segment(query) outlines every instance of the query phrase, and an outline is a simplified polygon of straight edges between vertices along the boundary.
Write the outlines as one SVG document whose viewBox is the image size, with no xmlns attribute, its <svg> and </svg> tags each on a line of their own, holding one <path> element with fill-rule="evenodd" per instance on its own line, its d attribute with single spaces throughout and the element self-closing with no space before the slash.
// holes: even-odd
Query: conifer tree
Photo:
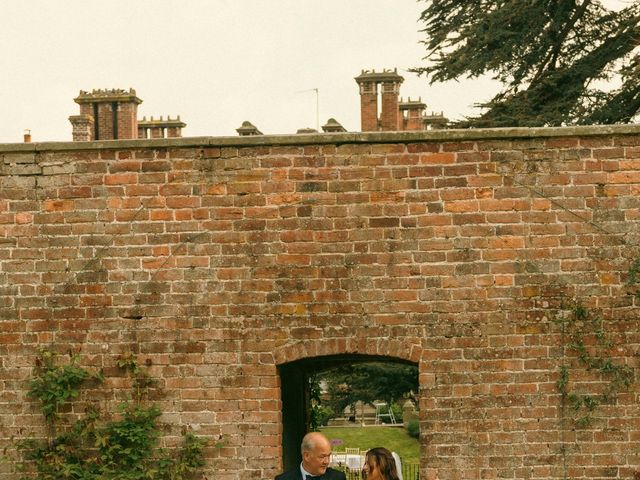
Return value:
<svg viewBox="0 0 640 480">
<path fill-rule="evenodd" d="M 600 0 L 417 0 L 427 4 L 420 19 L 424 26 L 426 54 L 426 65 L 412 70 L 428 77 L 430 83 L 447 81 L 465 77 L 474 78 L 488 73 L 502 84 L 502 90 L 491 99 L 476 105 L 483 108 L 483 114 L 460 121 L 458 126 L 479 127 L 525 126 L 556 126 L 563 125 L 629 123 L 640 111 L 640 0 L 627 0 L 620 11 L 608 10 Z M 609 79 L 615 82 L 615 88 L 608 87 Z"/>
</svg>

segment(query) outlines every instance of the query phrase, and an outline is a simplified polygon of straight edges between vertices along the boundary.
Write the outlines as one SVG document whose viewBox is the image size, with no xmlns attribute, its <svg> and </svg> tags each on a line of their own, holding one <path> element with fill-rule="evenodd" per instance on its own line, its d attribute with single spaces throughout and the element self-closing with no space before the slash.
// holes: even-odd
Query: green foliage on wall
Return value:
<svg viewBox="0 0 640 480">
<path fill-rule="evenodd" d="M 629 389 L 634 379 L 634 370 L 629 366 L 615 363 L 608 353 L 614 346 L 610 339 L 604 331 L 602 318 L 589 312 L 583 305 L 575 305 L 569 315 L 561 317 L 562 337 L 563 345 L 569 350 L 574 352 L 581 367 L 589 371 L 598 373 L 605 383 L 601 391 L 597 393 L 593 392 L 578 391 L 571 388 L 571 376 L 569 364 L 564 363 L 560 368 L 560 375 L 557 383 L 557 387 L 562 396 L 562 404 L 569 406 L 574 415 L 576 426 L 581 427 L 587 427 L 592 423 L 594 411 L 602 404 L 612 401 L 618 393 Z M 588 338 L 590 345 L 586 345 Z"/>
<path fill-rule="evenodd" d="M 629 390 L 635 379 L 635 371 L 631 366 L 615 362 L 609 353 L 616 347 L 604 329 L 604 320 L 581 304 L 576 302 L 568 315 L 562 315 L 559 319 L 561 326 L 563 352 L 570 351 L 575 353 L 580 366 L 588 371 L 597 373 L 605 385 L 597 392 L 578 391 L 572 386 L 570 365 L 566 362 L 566 354 L 563 358 L 559 378 L 556 384 L 561 396 L 563 410 L 568 406 L 573 415 L 577 427 L 587 427 L 592 423 L 595 410 L 601 405 L 613 401 L 618 393 Z M 627 285 L 634 288 L 633 295 L 640 300 L 640 255 L 630 262 L 627 278 Z"/>
<path fill-rule="evenodd" d="M 92 375 L 87 371 L 77 365 L 78 358 L 77 354 L 70 354 L 70 363 L 60 366 L 56 366 L 54 360 L 54 354 L 47 351 L 42 351 L 37 358 L 34 378 L 30 380 L 28 396 L 39 401 L 41 405 L 41 410 L 47 424 L 51 425 L 57 420 L 60 406 L 78 397 L 80 391 L 79 387 L 88 379 L 93 378 L 100 381 L 102 380 L 99 374 Z"/>
<path fill-rule="evenodd" d="M 70 415 L 60 413 L 71 401 L 79 397 L 81 389 L 92 379 L 102 383 L 101 375 L 92 373 L 77 365 L 78 357 L 72 354 L 67 364 L 59 365 L 54 354 L 44 350 L 38 357 L 33 379 L 30 383 L 29 397 L 37 399 L 49 431 L 47 438 L 28 437 L 18 440 L 16 445 L 21 458 L 18 468 L 25 473 L 21 479 L 54 480 L 185 480 L 190 478 L 204 465 L 203 452 L 207 442 L 187 431 L 183 435 L 183 445 L 177 449 L 160 448 L 159 443 L 161 433 L 159 419 L 161 412 L 157 405 L 145 401 L 146 394 L 153 381 L 138 365 L 133 356 L 122 357 L 116 364 L 131 375 L 134 390 L 130 400 L 122 402 L 114 415 L 104 415 L 94 406 L 89 406 L 81 417 L 69 422 Z"/>
<path fill-rule="evenodd" d="M 627 284 L 635 289 L 634 294 L 635 298 L 640 300 L 640 288 L 638 288 L 638 283 L 640 283 L 640 256 L 635 258 L 632 262 L 628 271 L 628 277 Z"/>
</svg>

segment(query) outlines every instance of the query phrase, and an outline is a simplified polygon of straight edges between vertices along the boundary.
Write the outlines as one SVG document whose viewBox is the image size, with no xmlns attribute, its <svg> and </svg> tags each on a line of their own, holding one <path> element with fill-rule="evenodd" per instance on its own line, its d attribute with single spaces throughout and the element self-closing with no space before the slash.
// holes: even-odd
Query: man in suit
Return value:
<svg viewBox="0 0 640 480">
<path fill-rule="evenodd" d="M 344 473 L 328 467 L 331 455 L 331 445 L 329 441 L 325 436 L 318 432 L 310 432 L 304 436 L 301 444 L 302 462 L 298 467 L 287 471 L 275 477 L 275 480 L 310 480 L 314 479 L 323 480 L 347 480 Z"/>
</svg>

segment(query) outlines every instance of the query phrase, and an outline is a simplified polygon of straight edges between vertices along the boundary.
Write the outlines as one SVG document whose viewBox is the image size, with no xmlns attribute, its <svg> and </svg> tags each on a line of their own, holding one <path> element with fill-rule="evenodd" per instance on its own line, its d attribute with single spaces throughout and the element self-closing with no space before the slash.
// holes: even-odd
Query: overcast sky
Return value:
<svg viewBox="0 0 640 480">
<path fill-rule="evenodd" d="M 451 119 L 472 113 L 473 103 L 489 99 L 497 89 L 490 80 L 472 80 L 432 86 L 406 69 L 420 65 L 424 52 L 418 17 L 425 4 L 407 0 L 0 0 L 0 72 L 3 81 L 0 90 L 0 142 L 21 142 L 25 129 L 31 129 L 33 141 L 71 141 L 71 126 L 67 118 L 78 113 L 79 106 L 72 101 L 79 91 L 101 88 L 134 88 L 143 102 L 139 107 L 139 116 L 179 115 L 187 124 L 183 136 L 236 136 L 235 129 L 248 119 L 265 134 L 288 134 L 304 127 L 317 128 L 316 92 L 318 88 L 320 126 L 330 117 L 336 118 L 348 131 L 360 130 L 358 87 L 353 79 L 364 69 L 398 68 L 405 81 L 401 88 L 402 97 L 422 98 L 429 111 L 442 112 Z M 625 0 L 607 0 L 610 6 L 622 5 Z"/>
</svg>

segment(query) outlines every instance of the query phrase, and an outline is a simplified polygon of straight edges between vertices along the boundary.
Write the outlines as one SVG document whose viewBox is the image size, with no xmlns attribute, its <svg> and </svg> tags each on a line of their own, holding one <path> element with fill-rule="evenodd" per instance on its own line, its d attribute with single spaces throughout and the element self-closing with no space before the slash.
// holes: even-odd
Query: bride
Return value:
<svg viewBox="0 0 640 480">
<path fill-rule="evenodd" d="M 384 447 L 376 447 L 367 451 L 362 472 L 365 480 L 402 480 L 400 472 L 400 466 L 399 457 Z M 398 462 L 395 461 L 397 457 Z"/>
</svg>

